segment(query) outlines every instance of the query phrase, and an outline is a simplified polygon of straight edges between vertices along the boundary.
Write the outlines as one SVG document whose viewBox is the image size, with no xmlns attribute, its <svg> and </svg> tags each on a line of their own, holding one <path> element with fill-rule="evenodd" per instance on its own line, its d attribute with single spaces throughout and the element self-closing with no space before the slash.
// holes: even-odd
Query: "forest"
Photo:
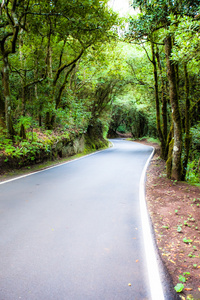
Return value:
<svg viewBox="0 0 200 300">
<path fill-rule="evenodd" d="M 131 133 L 134 139 L 149 138 L 158 139 L 161 147 L 161 156 L 166 162 L 167 177 L 176 180 L 185 180 L 198 184 L 200 176 L 200 96 L 199 82 L 200 52 L 200 5 L 199 1 L 179 0 L 172 1 L 168 0 L 151 1 L 132 0 L 130 13 L 125 17 L 121 17 L 109 7 L 107 1 L 89 0 L 53 0 L 49 1 L 29 0 L 2 0 L 0 11 L 0 66 L 1 70 L 0 85 L 0 169 L 11 167 L 18 167 L 36 163 L 44 159 L 52 159 L 65 154 L 56 145 L 60 144 L 72 145 L 75 139 L 85 137 L 86 148 L 99 149 L 108 146 L 107 137 L 116 137 L 118 132 Z"/>
</svg>

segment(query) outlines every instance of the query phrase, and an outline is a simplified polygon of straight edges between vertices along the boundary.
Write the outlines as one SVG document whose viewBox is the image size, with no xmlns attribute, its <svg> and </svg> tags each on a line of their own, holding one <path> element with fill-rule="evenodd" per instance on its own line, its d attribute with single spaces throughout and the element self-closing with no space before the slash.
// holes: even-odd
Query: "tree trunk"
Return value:
<svg viewBox="0 0 200 300">
<path fill-rule="evenodd" d="M 167 139 L 168 133 L 168 125 L 167 127 L 168 123 L 167 110 L 167 99 L 165 85 L 163 81 L 162 86 L 163 84 L 162 89 L 162 111 L 163 127 L 163 136 L 166 142 Z"/>
<path fill-rule="evenodd" d="M 108 141 L 104 139 L 103 134 L 103 127 L 101 123 L 101 122 L 95 120 L 91 120 L 90 123 L 89 127 L 88 125 L 86 136 L 85 135 L 86 140 L 86 144 L 91 148 L 96 150 L 106 147 L 104 146 L 108 146 Z"/>
<path fill-rule="evenodd" d="M 172 168 L 172 160 L 173 150 L 174 142 L 173 138 L 169 144 L 168 157 L 168 158 L 166 162 L 167 177 L 170 178 L 171 178 Z"/>
<path fill-rule="evenodd" d="M 58 109 L 60 104 L 62 95 L 67 83 L 67 80 L 69 75 L 75 67 L 77 65 L 74 65 L 76 64 L 72 65 L 70 69 L 67 72 L 64 79 L 63 83 L 59 89 L 58 95 L 55 101 L 56 103 L 56 107 L 55 105 L 56 110 Z"/>
<path fill-rule="evenodd" d="M 0 51 L 1 53 L 3 63 L 2 72 L 2 83 L 4 95 L 5 103 L 5 120 L 7 132 L 8 137 L 12 137 L 14 136 L 14 132 L 11 113 L 12 113 L 11 104 L 11 100 L 9 82 L 9 67 L 8 58 L 9 54 L 17 52 L 16 51 L 16 46 L 19 30 L 19 23 L 16 12 L 17 5 L 17 1 L 14 1 L 14 2 L 12 6 L 11 12 L 9 15 L 9 8 L 12 4 L 8 1 L 4 1 L 4 5 L 2 7 L 5 11 L 7 16 L 9 16 L 9 20 L 11 21 L 12 25 L 12 32 L 8 32 L 3 39 L 1 39 Z M 12 36 L 12 39 L 9 38 Z M 6 31 L 5 29 L 4 32 Z"/>
<path fill-rule="evenodd" d="M 26 72 L 24 64 L 24 59 L 22 51 L 23 43 L 23 29 L 20 30 L 19 47 L 19 52 L 21 68 L 22 72 L 21 70 L 22 77 L 21 78 L 22 94 L 22 115 L 25 116 L 26 106 Z"/>
<path fill-rule="evenodd" d="M 165 83 L 162 74 L 162 67 L 160 62 L 160 58 L 158 46 L 157 48 L 156 55 L 158 66 L 160 73 L 161 84 L 162 102 L 162 111 L 163 129 L 163 137 L 166 142 L 167 140 L 168 131 L 167 126 L 168 122 L 167 113 L 167 101 L 166 92 Z M 166 159 L 166 154 L 165 157 Z"/>
<path fill-rule="evenodd" d="M 190 147 L 191 141 L 190 126 L 191 122 L 190 117 L 190 103 L 189 94 L 190 90 L 189 79 L 187 68 L 187 67 L 186 63 L 184 66 L 185 82 L 185 95 L 186 99 L 185 110 L 185 142 L 184 140 L 185 148 L 185 154 L 183 162 L 183 169 L 182 180 L 185 180 L 186 173 L 189 156 Z"/>
<path fill-rule="evenodd" d="M 45 127 L 47 130 L 51 130 L 52 128 L 51 123 L 51 119 L 50 112 L 48 111 L 46 112 L 45 121 Z"/>
<path fill-rule="evenodd" d="M 3 97 L 3 96 L 0 92 L 0 127 L 6 128 L 5 127 L 5 103 Z"/>
<path fill-rule="evenodd" d="M 26 102 L 27 98 L 26 100 L 27 95 L 26 80 L 26 75 L 24 74 L 25 77 L 23 78 L 22 79 L 22 115 L 25 116 L 26 112 Z"/>
<path fill-rule="evenodd" d="M 26 139 L 26 132 L 25 128 L 23 124 L 21 124 L 20 132 L 19 135 L 22 139 Z"/>
<path fill-rule="evenodd" d="M 175 180 L 181 180 L 182 176 L 182 163 L 181 159 L 182 149 L 182 128 L 180 111 L 179 106 L 178 92 L 177 90 L 176 75 L 175 66 L 171 60 L 170 58 L 172 50 L 172 43 L 171 36 L 169 36 L 165 38 L 165 50 L 167 66 L 167 73 L 169 84 L 169 93 L 172 113 L 172 117 L 174 129 L 174 142 L 172 156 L 172 163 L 171 178 Z"/>
<path fill-rule="evenodd" d="M 165 142 L 161 128 L 160 108 L 160 105 L 158 93 L 158 79 L 157 68 L 155 52 L 154 48 L 154 44 L 152 43 L 151 42 L 152 57 L 152 61 L 154 69 L 154 90 L 155 94 L 156 108 L 156 113 L 157 129 L 159 137 L 161 144 L 161 156 L 164 160 L 165 156 L 165 149 L 166 147 Z"/>
<path fill-rule="evenodd" d="M 34 85 L 34 90 L 36 102 L 39 108 L 38 115 L 38 124 L 40 128 L 42 125 L 42 104 L 41 100 L 38 96 L 38 83 L 36 82 Z M 36 80 L 37 81 L 38 79 L 38 57 L 37 55 L 36 63 L 34 71 L 34 76 Z"/>
<path fill-rule="evenodd" d="M 2 70 L 2 81 L 4 94 L 5 102 L 5 120 L 8 137 L 13 137 L 14 133 L 13 125 L 12 120 L 11 111 L 12 113 L 11 104 L 11 100 L 9 82 L 9 70 L 8 57 L 6 56 L 7 57 L 3 57 L 3 65 L 4 63 Z"/>
</svg>

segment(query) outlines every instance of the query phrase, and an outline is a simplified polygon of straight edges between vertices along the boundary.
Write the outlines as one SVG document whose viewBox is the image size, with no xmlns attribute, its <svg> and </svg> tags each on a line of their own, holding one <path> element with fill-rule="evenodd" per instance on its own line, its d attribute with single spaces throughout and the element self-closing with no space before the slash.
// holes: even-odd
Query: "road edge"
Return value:
<svg viewBox="0 0 200 300">
<path fill-rule="evenodd" d="M 6 180 L 0 182 L 0 185 L 11 182 L 17 180 L 33 175 L 49 170 L 66 164 L 74 162 L 78 160 L 86 158 L 92 155 L 98 154 L 98 153 L 109 150 L 110 148 L 109 146 L 108 148 L 100 150 L 98 150 L 94 152 L 87 154 L 77 158 L 72 159 L 68 161 L 62 163 L 58 163 L 58 164 L 52 166 L 46 167 L 40 170 L 31 172 L 26 174 L 14 177 L 10 179 Z M 112 147 L 114 147 L 113 143 L 111 141 Z"/>
<path fill-rule="evenodd" d="M 158 265 L 158 261 L 156 257 L 155 248 L 154 244 L 151 230 L 151 226 L 149 218 L 148 211 L 146 203 L 145 190 L 146 172 L 149 164 L 153 156 L 155 151 L 154 147 L 150 146 L 152 149 L 152 151 L 143 169 L 142 174 L 140 179 L 139 190 L 139 194 L 141 214 L 142 224 L 143 235 L 145 250 L 147 266 L 149 282 L 150 284 L 151 299 L 154 300 L 163 300 L 165 299 Z"/>
</svg>

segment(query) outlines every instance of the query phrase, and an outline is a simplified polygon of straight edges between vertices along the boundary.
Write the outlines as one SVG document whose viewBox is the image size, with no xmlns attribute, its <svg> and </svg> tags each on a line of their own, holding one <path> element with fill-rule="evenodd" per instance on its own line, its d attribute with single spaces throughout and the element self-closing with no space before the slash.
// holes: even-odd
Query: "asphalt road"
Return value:
<svg viewBox="0 0 200 300">
<path fill-rule="evenodd" d="M 114 140 L 114 147 L 80 159 L 0 185 L 0 300 L 15 300 L 19 299 L 32 300 L 113 300 L 140 300 L 151 299 L 144 248 L 139 197 L 139 184 L 142 171 L 151 152 L 152 148 L 135 143 L 119 140 Z"/>
</svg>

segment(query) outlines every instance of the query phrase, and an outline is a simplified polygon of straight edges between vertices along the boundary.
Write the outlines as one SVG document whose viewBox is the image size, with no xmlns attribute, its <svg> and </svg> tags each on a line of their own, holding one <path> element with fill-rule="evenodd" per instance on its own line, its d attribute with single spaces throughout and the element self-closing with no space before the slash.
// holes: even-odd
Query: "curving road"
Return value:
<svg viewBox="0 0 200 300">
<path fill-rule="evenodd" d="M 0 300 L 15 300 L 19 299 L 32 300 L 113 300 L 140 300 L 151 299 L 149 281 L 147 273 L 141 221 L 141 216 L 139 198 L 139 184 L 142 171 L 146 162 L 152 151 L 152 148 L 135 143 L 119 140 L 114 140 L 114 147 L 98 153 L 12 181 L 0 184 Z"/>
</svg>

